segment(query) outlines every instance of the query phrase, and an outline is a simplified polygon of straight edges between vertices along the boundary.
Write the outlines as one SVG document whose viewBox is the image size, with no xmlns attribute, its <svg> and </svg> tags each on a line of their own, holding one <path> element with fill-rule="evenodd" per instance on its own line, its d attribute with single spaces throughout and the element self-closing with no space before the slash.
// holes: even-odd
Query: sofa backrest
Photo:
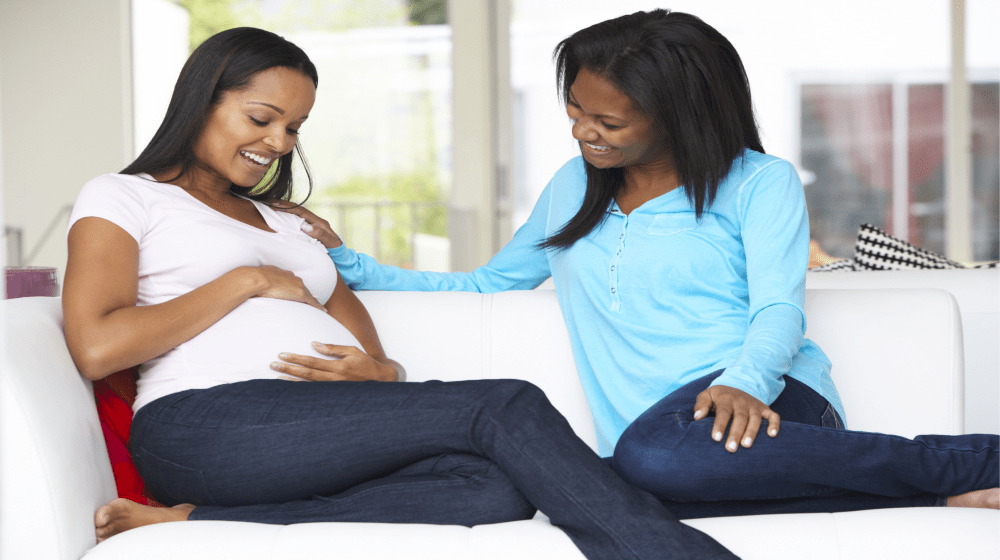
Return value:
<svg viewBox="0 0 1000 560">
<path fill-rule="evenodd" d="M 806 337 L 818 343 L 833 363 L 832 376 L 844 403 L 848 429 L 888 433 L 910 437 L 922 434 L 964 434 L 964 372 L 962 326 L 959 310 L 954 297 L 946 291 L 937 289 L 907 289 L 875 290 L 807 290 L 805 307 L 807 323 Z"/>
<path fill-rule="evenodd" d="M 961 323 L 954 297 L 942 290 L 806 290 L 807 337 L 818 343 L 833 363 L 832 375 L 844 401 L 849 428 L 892 433 L 909 437 L 926 433 L 963 434 L 963 371 Z M 492 294 L 407 292 L 358 292 L 359 296 L 369 310 L 388 354 L 406 366 L 409 380 L 517 377 L 530 380 L 541 387 L 582 438 L 596 448 L 593 425 L 573 365 L 570 344 L 554 291 L 550 289 Z"/>
<path fill-rule="evenodd" d="M 806 289 L 870 289 L 937 288 L 948 291 L 956 298 L 962 318 L 965 365 L 965 427 L 969 432 L 1000 433 L 1000 385 L 997 381 L 1000 370 L 1000 278 L 1000 269 L 955 269 L 951 270 L 910 270 L 809 272 L 806 276 Z"/>
<path fill-rule="evenodd" d="M 533 290 L 487 294 L 460 292 L 357 292 L 358 296 L 370 313 L 387 354 L 405 366 L 408 381 L 517 378 L 530 381 L 544 390 L 549 399 L 565 416 L 578 435 L 596 450 L 596 436 L 589 409 L 576 373 L 569 338 L 554 290 Z"/>
</svg>

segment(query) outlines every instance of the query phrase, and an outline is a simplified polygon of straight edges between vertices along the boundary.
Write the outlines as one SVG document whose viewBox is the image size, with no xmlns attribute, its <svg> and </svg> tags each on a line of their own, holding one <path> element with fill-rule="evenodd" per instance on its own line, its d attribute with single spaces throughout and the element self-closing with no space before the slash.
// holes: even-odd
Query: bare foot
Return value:
<svg viewBox="0 0 1000 560">
<path fill-rule="evenodd" d="M 946 502 L 947 507 L 970 507 L 979 508 L 1000 509 L 1000 488 L 994 488 L 968 492 L 957 496 L 949 497 Z"/>
<path fill-rule="evenodd" d="M 187 520 L 188 516 L 195 506 L 188 504 L 182 504 L 169 508 L 153 507 L 142 505 L 127 499 L 117 498 L 100 508 L 95 514 L 95 531 L 98 543 L 102 541 L 124 531 L 135 528 L 156 523 Z"/>
</svg>

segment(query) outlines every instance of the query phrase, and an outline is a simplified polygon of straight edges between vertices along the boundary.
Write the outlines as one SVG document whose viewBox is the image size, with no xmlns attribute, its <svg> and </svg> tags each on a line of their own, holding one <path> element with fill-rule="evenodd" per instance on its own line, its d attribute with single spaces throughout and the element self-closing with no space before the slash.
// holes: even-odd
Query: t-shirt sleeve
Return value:
<svg viewBox="0 0 1000 560">
<path fill-rule="evenodd" d="M 76 222 L 85 217 L 97 217 L 110 221 L 123 229 L 139 243 L 144 234 L 148 216 L 145 202 L 139 187 L 130 180 L 118 175 L 104 175 L 89 181 L 83 188 L 78 196 L 73 208 L 67 229 L 67 234 Z"/>
</svg>

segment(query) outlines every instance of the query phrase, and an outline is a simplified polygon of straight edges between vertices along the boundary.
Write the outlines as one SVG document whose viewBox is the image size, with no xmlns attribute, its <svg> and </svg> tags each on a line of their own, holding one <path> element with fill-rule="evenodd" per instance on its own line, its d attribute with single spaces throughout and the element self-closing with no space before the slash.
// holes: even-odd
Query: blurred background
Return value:
<svg viewBox="0 0 1000 560">
<path fill-rule="evenodd" d="M 732 40 L 748 71 L 766 151 L 793 162 L 805 186 L 813 241 L 830 258 L 850 258 L 860 223 L 870 223 L 916 245 L 968 264 L 998 259 L 1000 199 L 998 84 L 1000 80 L 1000 0 L 756 0 L 680 0 L 667 4 L 642 0 L 79 0 L 0 0 L 0 135 L 6 265 L 65 266 L 65 229 L 70 207 L 83 184 L 96 175 L 119 171 L 143 149 L 162 119 L 175 78 L 191 50 L 212 33 L 246 24 L 275 31 L 302 47 L 317 65 L 320 78 L 316 105 L 300 137 L 314 179 L 311 195 L 300 180 L 295 196 L 332 223 L 349 245 L 390 264 L 426 270 L 469 270 L 485 262 L 525 220 L 551 175 L 578 151 L 556 91 L 551 53 L 557 42 L 577 29 L 625 13 L 662 7 L 696 14 Z"/>
</svg>

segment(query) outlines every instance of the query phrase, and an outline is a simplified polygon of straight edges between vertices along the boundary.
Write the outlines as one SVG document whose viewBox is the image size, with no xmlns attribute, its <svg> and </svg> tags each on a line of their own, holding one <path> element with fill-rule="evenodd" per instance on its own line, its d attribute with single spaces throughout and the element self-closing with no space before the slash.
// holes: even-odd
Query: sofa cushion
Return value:
<svg viewBox="0 0 1000 560">
<path fill-rule="evenodd" d="M 881 229 L 870 224 L 862 224 L 859 231 L 855 246 L 854 260 L 856 269 L 865 270 L 933 269 L 955 269 L 966 268 L 961 264 L 947 259 L 933 252 L 920 248 L 900 239 L 891 236 Z"/>
</svg>

